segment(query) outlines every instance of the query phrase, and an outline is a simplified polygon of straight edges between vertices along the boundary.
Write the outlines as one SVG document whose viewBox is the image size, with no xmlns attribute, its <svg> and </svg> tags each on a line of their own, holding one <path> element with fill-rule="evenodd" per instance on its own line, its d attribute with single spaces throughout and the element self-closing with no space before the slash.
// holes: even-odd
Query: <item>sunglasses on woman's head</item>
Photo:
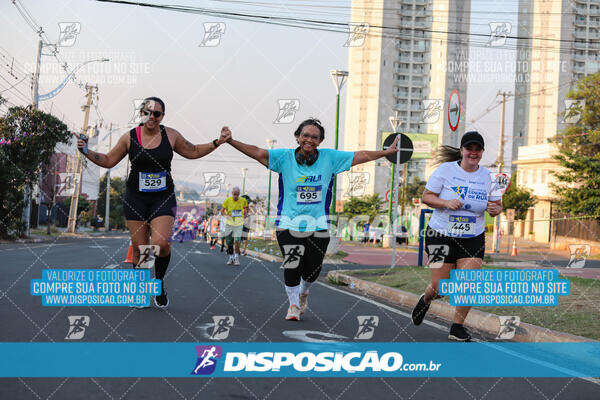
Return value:
<svg viewBox="0 0 600 400">
<path fill-rule="evenodd" d="M 146 116 L 152 115 L 156 118 L 158 118 L 163 115 L 163 112 L 161 111 L 153 111 L 144 109 L 140 111 Z"/>
</svg>

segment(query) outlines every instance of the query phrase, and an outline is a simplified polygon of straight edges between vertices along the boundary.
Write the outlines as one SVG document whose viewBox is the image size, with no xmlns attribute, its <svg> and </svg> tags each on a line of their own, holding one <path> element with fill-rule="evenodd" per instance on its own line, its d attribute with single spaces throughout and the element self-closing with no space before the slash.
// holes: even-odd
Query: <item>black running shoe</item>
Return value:
<svg viewBox="0 0 600 400">
<path fill-rule="evenodd" d="M 161 294 L 155 297 L 154 300 L 155 305 L 160 308 L 166 308 L 169 304 L 169 299 L 168 299 L 166 290 L 165 290 L 163 286 Z"/>
<path fill-rule="evenodd" d="M 450 329 L 450 333 L 449 334 L 448 339 L 463 342 L 467 342 L 471 341 L 471 336 L 461 323 L 459 324 L 453 323 Z"/>
<path fill-rule="evenodd" d="M 425 303 L 424 299 L 425 295 L 426 294 L 422 294 L 422 296 L 420 297 L 418 302 L 412 312 L 412 318 L 413 324 L 417 326 L 421 324 L 430 306 L 430 304 Z"/>
</svg>

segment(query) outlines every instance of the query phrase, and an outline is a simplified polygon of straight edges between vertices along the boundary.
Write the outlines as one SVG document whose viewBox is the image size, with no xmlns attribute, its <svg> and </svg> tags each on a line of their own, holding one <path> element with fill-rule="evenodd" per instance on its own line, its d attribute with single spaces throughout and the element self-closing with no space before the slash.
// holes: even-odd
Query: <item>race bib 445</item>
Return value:
<svg viewBox="0 0 600 400">
<path fill-rule="evenodd" d="M 447 227 L 447 233 L 449 236 L 462 237 L 474 237 L 475 233 L 476 217 L 472 216 L 449 215 L 449 221 Z"/>
</svg>

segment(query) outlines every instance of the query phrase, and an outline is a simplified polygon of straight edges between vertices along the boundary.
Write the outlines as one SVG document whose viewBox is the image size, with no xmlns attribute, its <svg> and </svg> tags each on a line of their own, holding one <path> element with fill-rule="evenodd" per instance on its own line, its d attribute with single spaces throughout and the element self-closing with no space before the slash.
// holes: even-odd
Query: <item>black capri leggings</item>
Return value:
<svg viewBox="0 0 600 400">
<path fill-rule="evenodd" d="M 283 265 L 284 271 L 284 280 L 286 286 L 296 286 L 300 284 L 301 278 L 309 282 L 314 282 L 319 276 L 330 238 L 328 232 L 325 230 L 313 232 L 299 232 L 287 230 L 277 230 L 276 235 L 279 246 L 284 257 Z"/>
</svg>

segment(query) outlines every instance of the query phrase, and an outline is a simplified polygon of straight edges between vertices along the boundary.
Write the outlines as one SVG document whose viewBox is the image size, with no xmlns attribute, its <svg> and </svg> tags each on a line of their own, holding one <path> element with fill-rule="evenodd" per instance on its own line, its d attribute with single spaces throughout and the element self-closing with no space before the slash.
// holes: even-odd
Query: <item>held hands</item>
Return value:
<svg viewBox="0 0 600 400">
<path fill-rule="evenodd" d="M 446 200 L 445 203 L 445 208 L 447 208 L 451 210 L 457 210 L 461 208 L 464 204 L 464 203 L 457 199 L 452 199 L 450 200 Z"/>
<path fill-rule="evenodd" d="M 232 133 L 228 127 L 226 126 L 224 126 L 221 131 L 221 133 L 219 138 L 217 141 L 219 145 L 223 144 L 223 143 L 227 142 L 232 139 Z"/>
<path fill-rule="evenodd" d="M 488 202 L 487 205 L 487 209 L 488 213 L 492 216 L 495 216 L 499 214 L 502 210 L 502 206 L 497 204 L 497 203 L 492 202 Z"/>
</svg>

